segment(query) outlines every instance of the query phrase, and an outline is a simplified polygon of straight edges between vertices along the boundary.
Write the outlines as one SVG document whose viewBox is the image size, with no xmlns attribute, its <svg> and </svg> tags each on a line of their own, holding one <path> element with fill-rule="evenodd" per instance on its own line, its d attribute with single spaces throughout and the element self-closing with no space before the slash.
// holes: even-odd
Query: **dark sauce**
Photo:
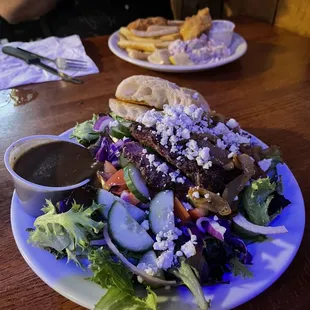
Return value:
<svg viewBox="0 0 310 310">
<path fill-rule="evenodd" d="M 80 146 L 76 144 L 64 141 L 56 141 L 37 146 L 27 151 L 18 158 L 13 168 L 18 175 L 30 182 L 40 185 L 54 187 L 62 187 L 77 184 L 90 177 L 93 173 L 92 162 L 93 164 L 93 158 L 88 149 Z"/>
</svg>

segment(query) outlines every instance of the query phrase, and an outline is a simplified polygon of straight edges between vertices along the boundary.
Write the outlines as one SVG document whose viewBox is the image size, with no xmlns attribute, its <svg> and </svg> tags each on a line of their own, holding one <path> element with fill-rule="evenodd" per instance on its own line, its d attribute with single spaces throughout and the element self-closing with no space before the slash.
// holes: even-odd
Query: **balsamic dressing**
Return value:
<svg viewBox="0 0 310 310">
<path fill-rule="evenodd" d="M 54 187 L 62 187 L 77 184 L 88 178 L 90 178 L 94 171 L 92 167 L 93 162 L 93 158 L 88 149 L 80 146 L 76 144 L 64 141 L 56 141 L 37 146 L 27 151 L 19 157 L 13 167 L 13 170 L 21 177 L 33 183 L 40 185 Z"/>
</svg>

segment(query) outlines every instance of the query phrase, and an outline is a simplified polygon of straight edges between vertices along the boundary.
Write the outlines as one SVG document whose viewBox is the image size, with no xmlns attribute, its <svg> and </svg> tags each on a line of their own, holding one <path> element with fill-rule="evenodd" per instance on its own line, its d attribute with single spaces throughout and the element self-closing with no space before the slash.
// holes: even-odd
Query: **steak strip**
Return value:
<svg viewBox="0 0 310 310">
<path fill-rule="evenodd" d="M 144 149 L 139 143 L 135 142 L 129 142 L 124 145 L 122 152 L 123 156 L 130 162 L 136 166 L 140 171 L 142 175 L 149 187 L 155 190 L 159 191 L 169 189 L 182 193 L 186 195 L 189 189 L 193 184 L 185 177 L 181 173 L 177 176 L 183 178 L 184 182 L 182 185 L 182 183 L 174 182 L 168 174 L 177 170 L 171 165 L 167 164 L 169 170 L 165 174 L 157 170 L 157 169 L 154 165 L 150 164 L 148 157 L 151 153 L 143 151 Z M 159 164 L 166 163 L 162 158 L 155 154 L 153 154 L 155 158 L 155 162 L 158 162 Z"/>
<path fill-rule="evenodd" d="M 152 148 L 168 162 L 177 168 L 195 184 L 215 193 L 223 193 L 225 186 L 241 173 L 241 170 L 235 169 L 228 171 L 217 165 L 213 165 L 207 170 L 198 165 L 196 161 L 190 160 L 186 157 L 177 153 L 170 152 L 169 148 L 165 147 L 161 145 L 159 136 L 153 133 L 151 128 L 146 128 L 143 124 L 133 123 L 130 127 L 131 135 L 142 144 Z"/>
</svg>

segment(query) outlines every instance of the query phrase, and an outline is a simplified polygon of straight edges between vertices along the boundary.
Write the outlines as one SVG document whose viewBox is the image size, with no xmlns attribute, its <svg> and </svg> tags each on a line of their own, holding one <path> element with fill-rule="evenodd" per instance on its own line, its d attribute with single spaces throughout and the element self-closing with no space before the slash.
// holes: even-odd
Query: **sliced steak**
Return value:
<svg viewBox="0 0 310 310">
<path fill-rule="evenodd" d="M 133 123 L 130 128 L 132 136 L 142 144 L 152 148 L 168 162 L 177 168 L 195 184 L 216 193 L 223 193 L 226 184 L 232 181 L 235 177 L 242 172 L 238 169 L 234 169 L 230 171 L 227 171 L 220 166 L 214 165 L 207 170 L 198 165 L 196 161 L 190 160 L 183 155 L 171 152 L 169 147 L 165 147 L 161 144 L 158 136 L 153 132 L 151 128 L 148 128 L 141 124 Z M 185 143 L 188 141 L 181 141 Z"/>
<path fill-rule="evenodd" d="M 139 143 L 135 142 L 129 142 L 124 145 L 122 152 L 123 156 L 130 162 L 134 164 L 140 171 L 145 180 L 149 187 L 155 190 L 162 190 L 169 189 L 187 194 L 188 190 L 193 184 L 181 173 L 177 174 L 176 170 L 172 165 L 166 164 L 168 168 L 166 174 L 158 170 L 157 167 L 150 163 L 149 156 L 151 153 L 147 152 Z M 152 154 L 154 155 L 154 160 L 158 165 L 166 163 L 163 159 L 156 154 Z M 174 182 L 169 173 L 175 173 L 177 176 Z M 176 182 L 180 178 L 184 179 L 184 183 Z"/>
</svg>

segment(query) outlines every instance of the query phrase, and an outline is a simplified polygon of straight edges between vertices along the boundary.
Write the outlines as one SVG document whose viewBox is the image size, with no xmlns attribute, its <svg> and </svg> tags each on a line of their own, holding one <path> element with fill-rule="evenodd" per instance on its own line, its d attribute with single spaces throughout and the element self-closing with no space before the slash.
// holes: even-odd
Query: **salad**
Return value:
<svg viewBox="0 0 310 310">
<path fill-rule="evenodd" d="M 48 251 L 58 259 L 74 261 L 78 267 L 91 270 L 93 275 L 86 280 L 95 282 L 107 291 L 97 303 L 95 309 L 123 310 L 134 309 L 157 309 L 156 288 L 186 285 L 194 296 L 199 309 L 209 309 L 211 302 L 204 297 L 202 286 L 207 285 L 228 285 L 224 275 L 231 272 L 234 276 L 251 277 L 252 254 L 248 251 L 248 243 L 265 241 L 269 235 L 288 232 L 284 226 L 272 227 L 268 225 L 290 203 L 283 195 L 282 179 L 277 170 L 277 166 L 282 163 L 280 150 L 273 146 L 264 149 L 255 142 L 250 135 L 242 130 L 236 120 L 227 118 L 215 112 L 206 112 L 195 106 L 173 106 L 165 105 L 163 111 L 149 110 L 135 121 L 129 121 L 113 113 L 94 115 L 92 119 L 75 126 L 71 137 L 89 149 L 94 159 L 95 172 L 89 184 L 72 192 L 66 199 L 54 204 L 48 200 L 43 208 L 44 213 L 35 220 L 34 227 L 29 229 L 29 243 Z M 145 287 L 144 296 L 137 294 L 137 286 Z"/>
</svg>

